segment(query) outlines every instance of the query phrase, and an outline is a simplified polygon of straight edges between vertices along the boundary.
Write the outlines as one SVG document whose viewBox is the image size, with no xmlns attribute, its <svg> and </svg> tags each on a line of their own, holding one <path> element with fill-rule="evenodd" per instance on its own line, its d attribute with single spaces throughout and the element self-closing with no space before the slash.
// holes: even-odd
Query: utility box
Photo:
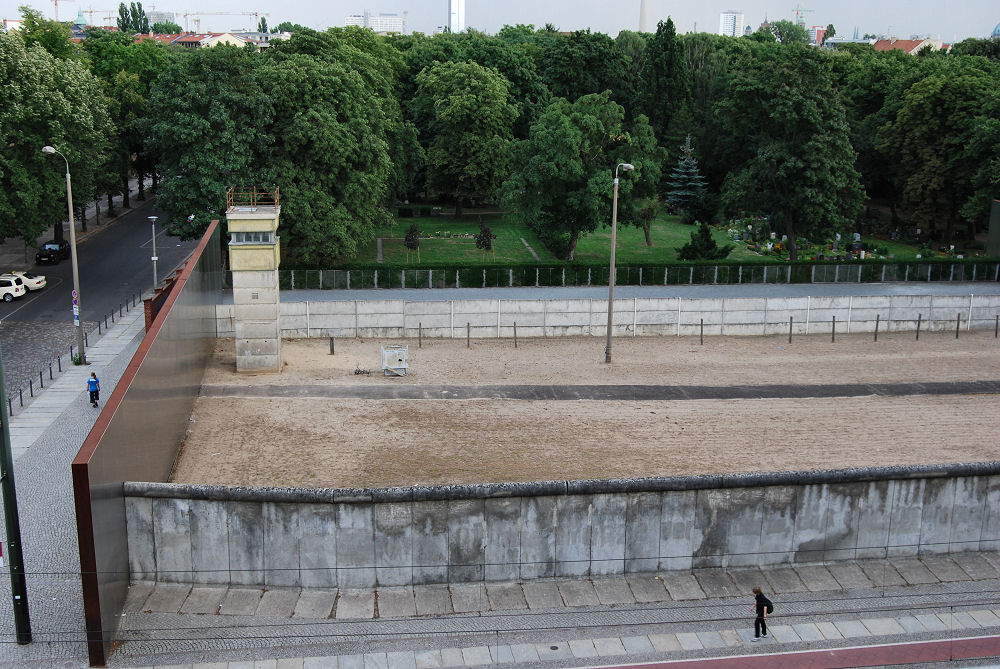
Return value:
<svg viewBox="0 0 1000 669">
<path fill-rule="evenodd" d="M 406 345 L 381 346 L 382 369 L 385 376 L 405 376 L 407 372 L 408 366 L 407 358 L 408 348 Z"/>
</svg>

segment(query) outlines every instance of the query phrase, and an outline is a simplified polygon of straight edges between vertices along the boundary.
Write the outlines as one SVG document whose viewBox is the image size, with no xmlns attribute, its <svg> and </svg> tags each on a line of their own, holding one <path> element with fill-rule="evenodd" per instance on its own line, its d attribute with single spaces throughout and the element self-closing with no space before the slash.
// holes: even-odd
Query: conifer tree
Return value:
<svg viewBox="0 0 1000 669">
<path fill-rule="evenodd" d="M 408 250 L 407 255 L 409 256 L 410 251 L 417 251 L 417 262 L 420 262 L 419 252 L 420 234 L 419 228 L 415 222 L 412 222 L 404 237 L 404 245 Z"/>
<path fill-rule="evenodd" d="M 684 223 L 695 223 L 694 219 L 686 214 L 692 202 L 706 187 L 706 180 L 699 172 L 697 160 L 693 156 L 690 134 L 681 147 L 683 154 L 672 173 L 668 184 L 671 189 L 667 198 L 669 203 L 683 212 Z"/>
<path fill-rule="evenodd" d="M 678 248 L 678 260 L 716 260 L 726 258 L 734 247 L 730 244 L 720 247 L 711 235 L 710 227 L 704 223 L 699 223 L 697 228 L 692 232 L 690 241 L 683 246 Z"/>
</svg>

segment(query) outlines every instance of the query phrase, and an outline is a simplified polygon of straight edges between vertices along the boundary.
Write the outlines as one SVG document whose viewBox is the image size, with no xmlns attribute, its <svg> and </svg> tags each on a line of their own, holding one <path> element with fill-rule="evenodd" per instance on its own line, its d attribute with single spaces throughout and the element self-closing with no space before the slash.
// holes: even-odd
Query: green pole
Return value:
<svg viewBox="0 0 1000 669">
<path fill-rule="evenodd" d="M 0 448 L 0 492 L 3 501 L 13 605 L 13 616 L 17 643 L 23 645 L 32 642 L 25 572 L 24 568 L 11 446 L 4 376 L 2 360 L 2 351 L 0 351 L 0 422 L 2 422 L 2 448 Z"/>
</svg>

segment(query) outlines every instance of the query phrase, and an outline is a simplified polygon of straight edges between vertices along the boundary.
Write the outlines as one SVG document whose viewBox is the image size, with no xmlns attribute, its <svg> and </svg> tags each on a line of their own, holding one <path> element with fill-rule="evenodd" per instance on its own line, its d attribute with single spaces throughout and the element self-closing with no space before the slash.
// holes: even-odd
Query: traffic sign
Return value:
<svg viewBox="0 0 1000 669">
<path fill-rule="evenodd" d="M 79 295 L 78 291 L 75 289 L 73 289 L 72 292 L 72 297 L 74 298 L 74 302 L 77 298 L 78 300 Z"/>
</svg>

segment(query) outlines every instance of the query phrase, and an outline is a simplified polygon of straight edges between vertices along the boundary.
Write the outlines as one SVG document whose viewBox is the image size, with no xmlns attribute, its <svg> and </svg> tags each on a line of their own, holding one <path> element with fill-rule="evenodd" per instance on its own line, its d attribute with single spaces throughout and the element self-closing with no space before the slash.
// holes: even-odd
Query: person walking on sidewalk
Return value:
<svg viewBox="0 0 1000 669">
<path fill-rule="evenodd" d="M 754 633 L 753 642 L 757 642 L 762 637 L 766 638 L 768 636 L 767 631 L 766 619 L 769 612 L 773 611 L 773 605 L 767 597 L 762 593 L 762 589 L 757 585 L 752 591 L 755 596 L 755 602 L 752 608 L 756 616 L 754 624 Z"/>
<path fill-rule="evenodd" d="M 91 372 L 90 376 L 87 380 L 87 388 L 89 392 L 90 400 L 93 407 L 98 407 L 100 387 L 100 382 L 95 372 Z"/>
</svg>

